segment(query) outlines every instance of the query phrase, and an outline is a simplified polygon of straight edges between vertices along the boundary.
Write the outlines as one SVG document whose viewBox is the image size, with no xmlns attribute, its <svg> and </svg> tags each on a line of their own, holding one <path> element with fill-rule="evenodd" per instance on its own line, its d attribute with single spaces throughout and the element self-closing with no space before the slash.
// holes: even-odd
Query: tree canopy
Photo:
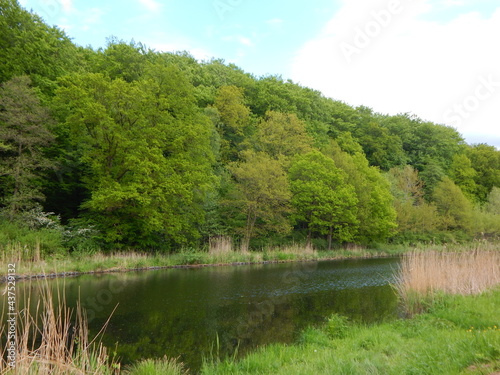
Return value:
<svg viewBox="0 0 500 375">
<path fill-rule="evenodd" d="M 232 236 L 248 249 L 254 240 L 273 237 L 285 242 L 301 238 L 325 247 L 350 243 L 365 244 L 388 241 L 439 240 L 445 233 L 472 237 L 499 235 L 500 151 L 488 144 L 468 145 L 457 130 L 407 114 L 382 115 L 365 106 L 354 107 L 278 76 L 257 77 L 219 59 L 199 62 L 187 52 L 157 52 L 140 43 L 110 38 L 105 48 L 83 48 L 74 44 L 64 31 L 46 24 L 39 16 L 22 8 L 16 0 L 0 0 L 0 213 L 5 220 L 18 221 L 33 210 L 58 217 L 62 226 L 90 228 L 101 246 L 175 251 L 188 246 L 202 246 L 211 236 Z"/>
</svg>

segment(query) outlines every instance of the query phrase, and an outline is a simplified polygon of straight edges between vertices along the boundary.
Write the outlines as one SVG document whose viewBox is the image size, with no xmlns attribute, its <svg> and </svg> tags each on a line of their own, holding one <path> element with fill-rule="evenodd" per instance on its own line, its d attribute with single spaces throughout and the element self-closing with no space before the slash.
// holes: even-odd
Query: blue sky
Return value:
<svg viewBox="0 0 500 375">
<path fill-rule="evenodd" d="M 495 0 L 171 0 L 20 0 L 23 6 L 41 15 L 48 23 L 63 28 L 76 44 L 102 47 L 111 35 L 127 41 L 133 39 L 159 51 L 188 50 L 198 59 L 221 58 L 257 75 L 276 74 L 321 91 L 327 96 L 355 105 L 366 105 L 378 112 L 393 114 L 410 112 L 424 119 L 455 127 L 471 143 L 487 143 L 500 147 L 500 2 Z"/>
</svg>

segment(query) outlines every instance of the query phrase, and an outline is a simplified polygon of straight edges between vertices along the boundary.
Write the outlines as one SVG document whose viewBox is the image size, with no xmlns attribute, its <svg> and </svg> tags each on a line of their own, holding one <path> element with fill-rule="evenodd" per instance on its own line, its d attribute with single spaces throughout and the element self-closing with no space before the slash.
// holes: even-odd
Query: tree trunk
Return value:
<svg viewBox="0 0 500 375">
<path fill-rule="evenodd" d="M 331 250 L 332 246 L 333 227 L 334 226 L 330 226 L 329 232 L 328 235 L 328 250 Z"/>
</svg>

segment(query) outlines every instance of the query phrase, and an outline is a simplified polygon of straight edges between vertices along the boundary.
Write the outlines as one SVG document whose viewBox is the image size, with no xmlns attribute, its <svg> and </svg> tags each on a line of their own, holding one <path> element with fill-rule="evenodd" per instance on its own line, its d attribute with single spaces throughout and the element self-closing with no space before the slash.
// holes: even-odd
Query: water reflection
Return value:
<svg viewBox="0 0 500 375">
<path fill-rule="evenodd" d="M 334 311 L 358 321 L 371 322 L 392 318 L 396 315 L 397 299 L 389 284 L 393 279 L 394 271 L 398 265 L 398 259 L 374 259 L 327 262 L 316 262 L 194 269 L 176 269 L 104 275 L 87 275 L 71 279 L 45 281 L 52 289 L 64 285 L 67 303 L 74 307 L 78 298 L 86 309 L 92 331 L 97 332 L 107 320 L 111 312 L 116 309 L 107 328 L 103 341 L 108 347 L 117 348 L 117 352 L 123 363 L 130 363 L 144 358 L 169 356 L 177 357 L 195 371 L 201 366 L 203 356 L 209 357 L 217 336 L 219 341 L 218 351 L 221 356 L 232 355 L 237 347 L 240 356 L 256 347 L 274 342 L 290 342 L 296 339 L 298 333 L 308 325 L 320 323 Z M 32 288 L 32 295 L 37 294 L 33 283 L 19 283 L 19 287 L 24 295 Z"/>
</svg>

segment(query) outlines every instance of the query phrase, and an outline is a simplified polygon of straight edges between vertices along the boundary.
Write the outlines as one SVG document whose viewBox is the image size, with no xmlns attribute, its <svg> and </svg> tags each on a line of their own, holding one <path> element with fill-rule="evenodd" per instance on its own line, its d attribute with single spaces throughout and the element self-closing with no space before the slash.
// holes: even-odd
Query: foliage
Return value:
<svg viewBox="0 0 500 375">
<path fill-rule="evenodd" d="M 255 233 L 257 223 L 258 229 L 281 233 L 287 233 L 291 229 L 286 216 L 290 211 L 289 201 L 291 197 L 286 174 L 279 162 L 270 158 L 266 153 L 249 151 L 244 153 L 244 161 L 231 165 L 230 168 L 236 183 L 234 192 L 224 204 L 239 208 L 244 215 L 244 224 L 235 229 L 245 237 L 243 247 L 247 249 L 251 239 Z"/>
<path fill-rule="evenodd" d="M 4 196 L 2 204 L 4 212 L 10 220 L 14 220 L 19 214 L 37 206 L 44 198 L 40 188 L 40 182 L 44 171 L 54 165 L 44 154 L 44 147 L 48 146 L 55 138 L 47 127 L 50 120 L 48 112 L 40 103 L 34 89 L 29 86 L 31 82 L 28 76 L 13 78 L 0 87 L 0 176 L 2 180 Z"/>
<path fill-rule="evenodd" d="M 362 152 L 352 147 L 350 153 L 344 152 L 332 141 L 329 147 L 325 148 L 325 153 L 331 154 L 336 166 L 344 171 L 350 184 L 354 187 L 357 199 L 357 220 L 359 224 L 358 231 L 354 239 L 358 243 L 372 243 L 378 241 L 384 241 L 392 235 L 393 231 L 396 227 L 396 212 L 393 206 L 393 197 L 390 190 L 390 185 L 377 167 L 369 166 L 368 161 Z"/>
<path fill-rule="evenodd" d="M 476 173 L 474 180 L 475 180 L 477 186 L 476 195 L 480 202 L 485 202 L 489 193 L 493 187 L 500 187 L 500 151 L 496 150 L 495 147 L 484 144 L 479 144 L 468 148 L 466 153 L 471 162 Z"/>
<path fill-rule="evenodd" d="M 436 206 L 441 218 L 440 226 L 444 229 L 456 229 L 469 230 L 471 226 L 472 215 L 473 207 L 471 203 L 463 193 L 460 188 L 456 185 L 447 176 L 434 188 L 433 196 Z"/>
<path fill-rule="evenodd" d="M 295 238 L 331 248 L 334 242 L 371 243 L 401 238 L 437 238 L 444 241 L 470 236 L 493 238 L 500 233 L 493 190 L 500 187 L 500 151 L 485 144 L 469 146 L 455 129 L 426 121 L 410 114 L 382 115 L 365 106 L 354 107 L 278 76 L 256 77 L 220 59 L 199 62 L 188 52 L 168 53 L 151 50 L 139 42 L 109 38 L 105 48 L 77 47 L 62 30 L 46 25 L 40 17 L 22 8 L 17 0 L 0 0 L 0 201 L 7 220 L 22 221 L 25 211 L 53 212 L 60 220 L 67 248 L 82 253 L 102 246 L 177 251 L 187 246 L 202 246 L 212 237 L 222 235 L 243 236 L 243 246 L 262 243 L 276 233 L 285 242 Z M 316 177 L 310 161 L 320 172 Z M 448 203 L 446 194 L 457 200 Z"/>
<path fill-rule="evenodd" d="M 309 241 L 313 231 L 322 234 L 328 234 L 330 245 L 333 239 L 340 242 L 350 241 L 354 238 L 358 224 L 356 216 L 356 205 L 358 201 L 353 186 L 347 183 L 345 173 L 335 166 L 334 161 L 318 151 L 313 151 L 295 159 L 289 171 L 290 179 L 290 187 L 293 195 L 292 204 L 295 210 L 293 217 L 296 222 L 305 224 L 309 231 Z"/>
</svg>

